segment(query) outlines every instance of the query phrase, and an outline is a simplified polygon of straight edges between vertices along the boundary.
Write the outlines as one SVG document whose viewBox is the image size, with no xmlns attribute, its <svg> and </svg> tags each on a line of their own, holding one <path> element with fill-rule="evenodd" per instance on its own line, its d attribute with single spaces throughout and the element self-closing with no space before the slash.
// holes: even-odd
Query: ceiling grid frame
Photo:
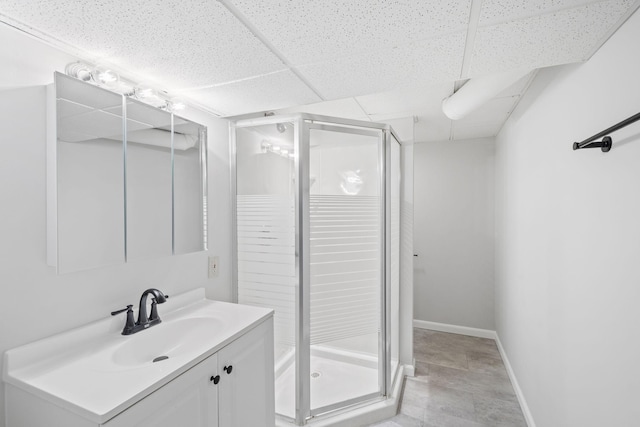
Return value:
<svg viewBox="0 0 640 427">
<path fill-rule="evenodd" d="M 289 70 L 309 88 L 321 101 L 326 101 L 326 99 L 296 68 L 285 55 L 280 52 L 262 33 L 256 26 L 252 24 L 246 16 L 239 11 L 237 7 L 227 0 L 217 0 L 232 14 L 260 41 L 277 57 L 287 66 Z"/>
</svg>

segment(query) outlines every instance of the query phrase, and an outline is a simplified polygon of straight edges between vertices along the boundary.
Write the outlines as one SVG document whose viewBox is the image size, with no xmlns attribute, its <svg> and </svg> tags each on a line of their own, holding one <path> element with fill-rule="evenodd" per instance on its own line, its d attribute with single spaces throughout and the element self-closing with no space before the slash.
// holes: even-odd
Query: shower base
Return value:
<svg viewBox="0 0 640 427">
<path fill-rule="evenodd" d="M 378 372 L 377 357 L 369 355 L 322 347 L 313 347 L 311 354 L 311 365 L 310 396 L 312 409 L 324 407 L 374 393 L 380 391 Z M 295 372 L 294 353 L 292 352 L 281 359 L 276 370 L 276 382 L 275 386 L 276 404 L 276 413 L 291 418 L 295 418 Z"/>
</svg>

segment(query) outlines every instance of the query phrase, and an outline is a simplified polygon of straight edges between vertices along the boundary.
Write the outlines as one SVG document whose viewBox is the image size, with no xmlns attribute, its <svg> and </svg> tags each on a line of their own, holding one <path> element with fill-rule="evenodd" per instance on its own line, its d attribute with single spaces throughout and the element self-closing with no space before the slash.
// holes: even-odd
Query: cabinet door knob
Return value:
<svg viewBox="0 0 640 427">
<path fill-rule="evenodd" d="M 215 384 L 217 385 L 218 384 L 220 380 L 220 376 L 218 375 L 214 376 L 212 376 L 210 377 L 210 381 L 211 381 Z"/>
<path fill-rule="evenodd" d="M 226 366 L 222 369 L 228 374 L 230 374 L 232 372 L 233 366 L 231 365 L 227 366 Z"/>
</svg>

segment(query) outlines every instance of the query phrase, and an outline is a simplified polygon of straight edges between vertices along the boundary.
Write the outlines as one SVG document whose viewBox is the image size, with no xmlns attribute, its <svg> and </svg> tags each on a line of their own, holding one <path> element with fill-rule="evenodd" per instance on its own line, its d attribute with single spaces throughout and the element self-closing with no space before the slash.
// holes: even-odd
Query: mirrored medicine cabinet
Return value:
<svg viewBox="0 0 640 427">
<path fill-rule="evenodd" d="M 48 264 L 56 267 L 58 274 L 146 259 L 206 250 L 207 162 L 206 127 L 141 102 L 56 72 L 53 83 L 48 89 L 47 206 Z"/>
</svg>

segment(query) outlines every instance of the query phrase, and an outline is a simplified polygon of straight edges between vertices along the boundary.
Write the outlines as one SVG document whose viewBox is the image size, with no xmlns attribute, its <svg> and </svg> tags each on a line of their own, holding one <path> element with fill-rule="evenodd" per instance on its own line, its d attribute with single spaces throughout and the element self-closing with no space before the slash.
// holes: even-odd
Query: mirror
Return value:
<svg viewBox="0 0 640 427">
<path fill-rule="evenodd" d="M 146 258 L 167 256 L 172 254 L 172 186 L 171 163 L 171 114 L 135 100 L 127 99 L 126 113 L 127 121 L 126 156 L 126 182 L 127 262 Z"/>
<path fill-rule="evenodd" d="M 207 194 L 206 185 L 206 169 L 199 166 L 207 163 L 206 154 L 206 127 L 179 117 L 174 116 L 174 230 L 175 234 L 174 243 L 175 254 L 182 254 L 204 250 L 206 246 L 206 199 L 201 196 Z"/>
<path fill-rule="evenodd" d="M 60 78 L 56 80 L 57 142 L 57 266 L 60 273 L 116 264 L 124 262 L 125 233 L 123 145 L 122 138 L 122 97 L 97 87 L 88 85 L 72 78 Z"/>
<path fill-rule="evenodd" d="M 206 206 L 207 202 L 206 173 L 206 127 L 151 106 L 55 72 L 55 84 L 49 90 L 48 201 L 48 252 L 49 264 L 57 267 L 58 274 L 150 258 L 206 250 Z"/>
</svg>

